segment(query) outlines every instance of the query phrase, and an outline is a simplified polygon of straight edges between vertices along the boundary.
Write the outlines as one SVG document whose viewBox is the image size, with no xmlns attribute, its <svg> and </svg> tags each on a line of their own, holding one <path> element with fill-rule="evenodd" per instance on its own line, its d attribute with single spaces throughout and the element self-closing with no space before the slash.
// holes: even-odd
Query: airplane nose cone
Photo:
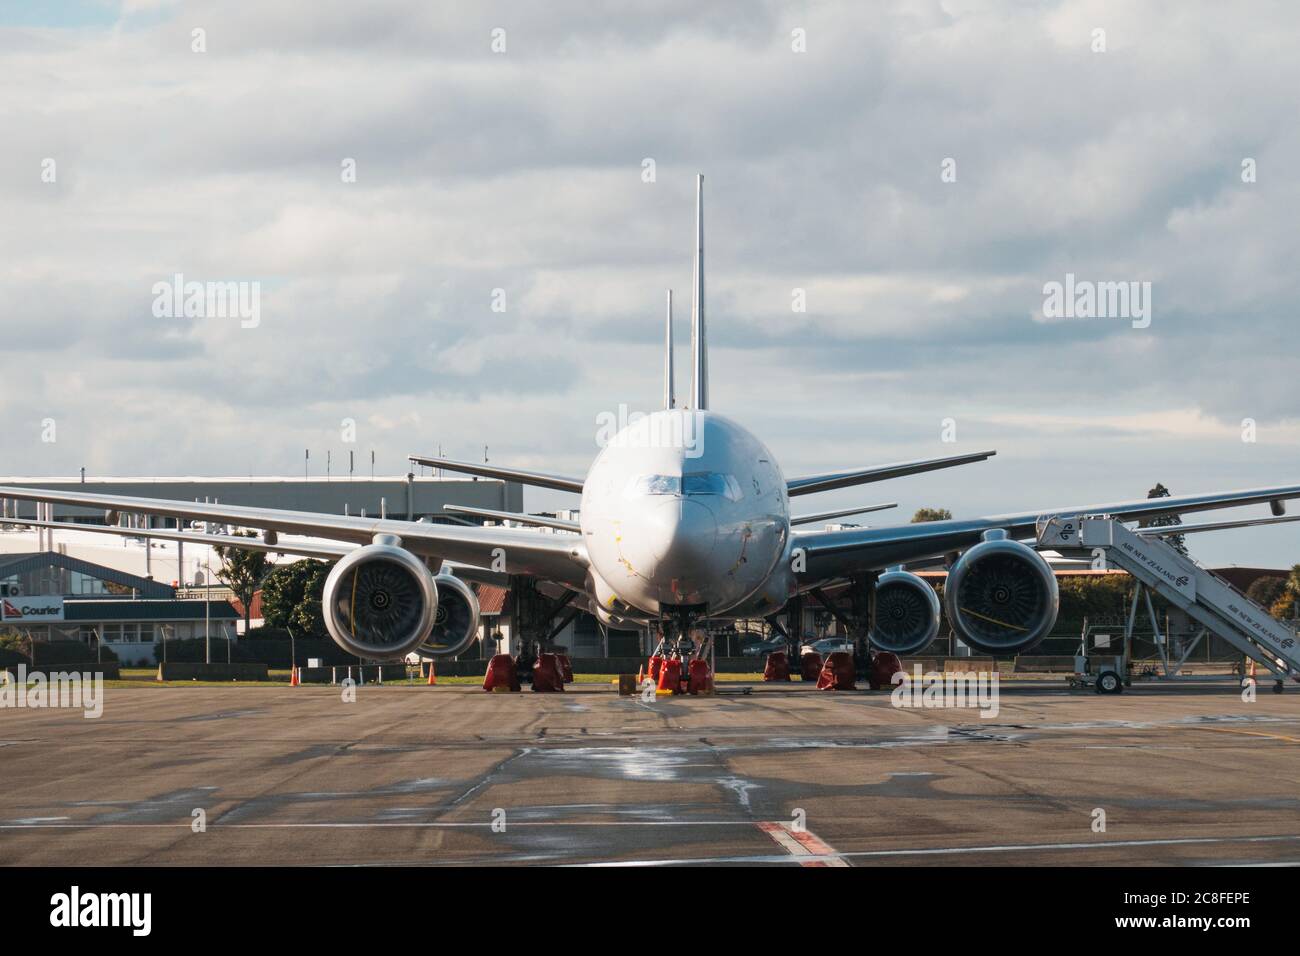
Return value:
<svg viewBox="0 0 1300 956">
<path fill-rule="evenodd" d="M 709 561 L 717 540 L 717 525 L 712 510 L 700 503 L 684 498 L 676 501 L 676 522 L 670 535 L 660 538 L 656 544 L 656 577 L 660 579 L 677 580 L 694 583 L 708 573 Z"/>
<path fill-rule="evenodd" d="M 632 563 L 639 574 L 667 584 L 674 579 L 693 583 L 706 575 L 717 538 L 717 525 L 713 513 L 705 505 L 687 498 L 667 498 L 644 510 L 635 528 L 628 528 L 623 543 L 626 556 L 636 555 Z"/>
</svg>

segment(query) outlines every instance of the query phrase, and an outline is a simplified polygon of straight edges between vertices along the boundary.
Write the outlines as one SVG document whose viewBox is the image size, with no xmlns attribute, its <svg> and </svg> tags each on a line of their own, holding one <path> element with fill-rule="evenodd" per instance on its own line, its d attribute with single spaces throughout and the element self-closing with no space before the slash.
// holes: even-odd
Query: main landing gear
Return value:
<svg viewBox="0 0 1300 956">
<path fill-rule="evenodd" d="M 572 665 L 566 647 L 554 643 L 555 638 L 581 613 L 581 607 L 571 607 L 578 592 L 568 591 L 558 599 L 549 597 L 538 591 L 535 579 L 521 576 L 511 578 L 512 621 L 520 640 L 517 657 L 499 653 L 489 661 L 483 687 L 486 692 L 518 692 L 523 684 L 529 684 L 534 692 L 563 692 L 565 684 L 573 681 Z"/>
</svg>

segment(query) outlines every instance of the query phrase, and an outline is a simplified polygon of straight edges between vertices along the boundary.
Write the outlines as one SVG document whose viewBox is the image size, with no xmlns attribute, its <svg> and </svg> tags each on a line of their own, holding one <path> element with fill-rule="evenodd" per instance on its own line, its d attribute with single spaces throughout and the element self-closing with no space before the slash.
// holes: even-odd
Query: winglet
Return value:
<svg viewBox="0 0 1300 956">
<path fill-rule="evenodd" d="M 696 410 L 706 410 L 708 406 L 707 344 L 705 334 L 704 281 L 703 178 L 703 174 L 697 174 L 696 235 L 694 267 L 691 335 L 692 339 L 693 387 L 691 407 Z"/>
</svg>

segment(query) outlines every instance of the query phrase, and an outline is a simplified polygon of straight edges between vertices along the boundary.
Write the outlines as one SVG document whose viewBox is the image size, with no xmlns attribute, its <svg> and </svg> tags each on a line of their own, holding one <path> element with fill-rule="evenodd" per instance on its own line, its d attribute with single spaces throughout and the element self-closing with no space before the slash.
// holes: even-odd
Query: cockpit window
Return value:
<svg viewBox="0 0 1300 956">
<path fill-rule="evenodd" d="M 680 476 L 656 475 L 640 476 L 629 483 L 628 494 L 633 495 L 720 495 L 732 500 L 739 500 L 742 494 L 739 483 L 733 475 L 709 472 L 691 472 Z"/>
<path fill-rule="evenodd" d="M 683 492 L 688 495 L 720 495 L 736 501 L 740 496 L 739 484 L 733 476 L 716 473 L 699 472 L 683 474 Z"/>
<path fill-rule="evenodd" d="M 636 477 L 629 490 L 631 494 L 652 495 L 677 495 L 681 493 L 681 480 L 678 476 L 656 475 Z"/>
</svg>

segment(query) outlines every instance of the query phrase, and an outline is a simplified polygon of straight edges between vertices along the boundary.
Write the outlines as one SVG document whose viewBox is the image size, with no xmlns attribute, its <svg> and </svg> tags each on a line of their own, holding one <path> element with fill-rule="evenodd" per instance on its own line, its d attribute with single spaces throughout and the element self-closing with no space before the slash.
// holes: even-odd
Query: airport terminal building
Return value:
<svg viewBox="0 0 1300 956">
<path fill-rule="evenodd" d="M 149 666 L 155 662 L 155 649 L 164 641 L 196 638 L 235 639 L 238 614 L 227 600 L 180 600 L 169 585 L 56 552 L 0 553 L 0 631 L 15 631 L 38 642 L 79 641 L 93 651 L 103 642 L 124 664 Z"/>
</svg>

